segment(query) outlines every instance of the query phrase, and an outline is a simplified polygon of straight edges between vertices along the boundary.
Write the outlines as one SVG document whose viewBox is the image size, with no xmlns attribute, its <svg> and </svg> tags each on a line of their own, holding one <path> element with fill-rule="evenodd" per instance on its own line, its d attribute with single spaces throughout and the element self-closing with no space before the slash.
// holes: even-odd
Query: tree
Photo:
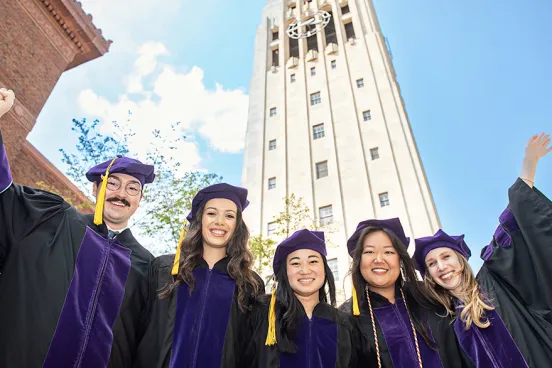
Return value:
<svg viewBox="0 0 552 368">
<path fill-rule="evenodd" d="M 144 245 L 154 253 L 159 254 L 170 252 L 175 252 L 176 247 L 184 221 L 191 208 L 192 199 L 200 189 L 209 185 L 220 182 L 223 178 L 215 174 L 209 174 L 198 172 L 190 172 L 180 173 L 180 163 L 170 154 L 185 137 L 180 132 L 179 123 L 171 125 L 170 139 L 163 135 L 159 129 L 153 130 L 145 161 L 155 166 L 156 180 L 150 185 L 146 186 L 139 210 L 134 217 L 134 225 L 145 238 Z M 75 151 L 70 153 L 60 148 L 63 163 L 67 166 L 65 173 L 92 200 L 91 187 L 85 176 L 86 171 L 91 167 L 120 155 L 132 157 L 129 153 L 129 141 L 136 135 L 130 128 L 131 112 L 124 128 L 118 122 L 113 122 L 116 131 L 120 133 L 120 137 L 106 136 L 101 134 L 97 131 L 98 119 L 90 123 L 86 119 L 78 120 L 74 119 L 72 130 L 78 134 L 78 143 L 75 147 Z"/>
<path fill-rule="evenodd" d="M 319 220 L 315 219 L 311 214 L 310 208 L 305 204 L 302 197 L 296 197 L 294 193 L 288 197 L 284 197 L 284 210 L 274 217 L 274 221 L 277 227 L 274 235 L 279 239 L 286 239 L 296 231 L 301 229 L 318 230 L 324 231 L 326 236 L 326 244 L 333 245 L 328 235 L 335 231 L 329 224 L 320 224 Z M 250 237 L 249 245 L 255 260 L 255 268 L 257 272 L 265 277 L 265 282 L 267 281 L 267 277 L 272 274 L 271 265 L 277 241 L 270 237 L 264 237 L 260 235 Z"/>
</svg>

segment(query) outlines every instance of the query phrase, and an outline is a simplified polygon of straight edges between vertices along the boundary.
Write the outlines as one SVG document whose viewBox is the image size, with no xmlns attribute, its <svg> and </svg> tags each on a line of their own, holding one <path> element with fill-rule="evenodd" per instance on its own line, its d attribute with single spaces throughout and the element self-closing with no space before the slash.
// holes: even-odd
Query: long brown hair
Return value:
<svg viewBox="0 0 552 368">
<path fill-rule="evenodd" d="M 249 231 L 242 217 L 242 212 L 238 207 L 236 222 L 236 227 L 226 246 L 227 250 L 227 255 L 230 259 L 227 268 L 228 273 L 235 281 L 238 288 L 238 304 L 241 311 L 244 312 L 251 309 L 252 301 L 261 294 L 262 290 L 261 281 L 254 273 L 251 269 L 252 261 L 252 255 L 248 247 Z M 176 288 L 183 283 L 188 284 L 191 294 L 195 285 L 195 280 L 193 275 L 193 271 L 200 262 L 202 257 L 203 248 L 202 225 L 202 218 L 205 205 L 203 205 L 197 212 L 182 242 L 179 268 L 179 272 L 174 281 L 166 286 L 160 294 L 160 298 L 165 298 L 171 295 Z"/>
<path fill-rule="evenodd" d="M 368 302 L 365 290 L 367 283 L 361 274 L 360 267 L 364 246 L 364 238 L 370 234 L 381 231 L 385 233 L 391 240 L 393 246 L 400 258 L 401 268 L 404 272 L 405 280 L 402 286 L 406 300 L 404 301 L 408 306 L 411 313 L 412 322 L 416 330 L 423 338 L 427 345 L 434 349 L 438 346 L 433 340 L 427 326 L 427 318 L 422 309 L 432 309 L 435 305 L 432 300 L 427 297 L 426 288 L 423 283 L 418 281 L 417 278 L 414 264 L 407 250 L 407 245 L 404 245 L 395 234 L 385 229 L 376 227 L 368 227 L 363 229 L 356 244 L 353 256 L 353 261 L 349 272 L 352 276 L 354 286 L 357 291 L 358 299 L 367 304 Z M 398 281 L 400 284 L 400 275 Z"/>
<path fill-rule="evenodd" d="M 486 311 L 494 310 L 494 307 L 485 302 L 483 297 L 480 291 L 478 283 L 466 258 L 453 249 L 460 262 L 462 275 L 461 286 L 463 290 L 462 295 L 462 305 L 463 309 L 459 316 L 464 325 L 468 331 L 473 323 L 480 328 L 486 328 L 490 326 L 490 322 L 486 316 Z M 424 276 L 424 282 L 428 287 L 428 291 L 430 296 L 444 306 L 448 316 L 457 317 L 457 313 L 452 293 L 435 282 L 427 270 Z"/>
</svg>

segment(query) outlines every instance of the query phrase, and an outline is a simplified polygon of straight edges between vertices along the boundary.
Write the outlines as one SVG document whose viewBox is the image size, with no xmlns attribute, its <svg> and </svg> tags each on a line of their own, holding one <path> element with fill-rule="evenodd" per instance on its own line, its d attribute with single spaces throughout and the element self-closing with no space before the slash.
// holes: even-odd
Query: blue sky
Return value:
<svg viewBox="0 0 552 368">
<path fill-rule="evenodd" d="M 552 3 L 546 0 L 483 2 L 468 0 L 460 3 L 429 0 L 422 2 L 399 2 L 374 0 L 384 34 L 389 40 L 395 66 L 412 127 L 444 230 L 452 234 L 464 233 L 473 253 L 472 266 L 479 269 L 479 248 L 488 243 L 497 224 L 497 218 L 507 203 L 507 190 L 519 173 L 526 140 L 539 131 L 552 131 L 548 110 L 552 80 Z M 137 120 L 134 127 L 145 131 L 176 119 L 183 120 L 190 136 L 189 143 L 180 154 L 191 168 L 198 168 L 221 174 L 229 183 L 240 184 L 242 153 L 240 140 L 244 132 L 249 82 L 252 68 L 253 44 L 256 28 L 261 20 L 262 0 L 243 0 L 238 3 L 212 0 L 197 1 L 179 0 L 82 0 L 84 8 L 94 16 L 94 21 L 114 43 L 109 54 L 63 75 L 38 120 L 38 124 L 29 138 L 50 160 L 61 167 L 58 148 L 72 148 L 76 140 L 58 140 L 59 131 L 70 131 L 72 117 L 102 118 L 107 121 L 132 107 Z M 536 176 L 537 186 L 546 193 L 552 193 L 552 157 L 545 157 Z M 228 135 L 239 130 L 228 142 L 217 139 L 221 129 Z M 179 102 L 189 98 L 194 102 L 182 107 Z M 209 112 L 196 106 L 201 103 L 209 105 Z"/>
</svg>

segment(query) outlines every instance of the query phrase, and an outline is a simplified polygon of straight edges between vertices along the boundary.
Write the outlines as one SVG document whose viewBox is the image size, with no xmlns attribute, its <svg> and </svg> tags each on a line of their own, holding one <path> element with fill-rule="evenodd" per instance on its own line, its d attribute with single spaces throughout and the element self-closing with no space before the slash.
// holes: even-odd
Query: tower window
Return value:
<svg viewBox="0 0 552 368">
<path fill-rule="evenodd" d="M 333 223 L 333 212 L 332 205 L 321 207 L 320 206 L 319 211 L 320 225 L 323 226 L 329 225 L 329 224 Z"/>
<path fill-rule="evenodd" d="M 271 151 L 276 149 L 276 140 L 273 140 L 269 141 L 269 151 Z"/>
<path fill-rule="evenodd" d="M 315 92 L 317 93 L 313 93 L 310 95 L 310 99 L 311 105 L 316 105 L 321 103 L 321 97 L 320 92 Z"/>
<path fill-rule="evenodd" d="M 272 66 L 278 67 L 279 65 L 279 49 L 276 49 L 272 50 Z"/>
<path fill-rule="evenodd" d="M 371 120 L 372 116 L 371 118 L 371 111 L 369 110 L 365 110 L 367 111 L 363 111 L 363 119 L 364 121 L 368 121 Z"/>
<path fill-rule="evenodd" d="M 357 79 L 356 82 L 358 88 L 360 88 L 364 87 L 364 82 L 362 78 L 361 79 Z"/>
<path fill-rule="evenodd" d="M 337 44 L 337 36 L 335 27 L 334 18 L 332 13 L 330 13 L 330 21 L 326 27 L 325 28 L 325 35 L 326 45 L 330 43 L 334 43 Z"/>
<path fill-rule="evenodd" d="M 313 126 L 313 139 L 317 139 L 322 138 L 325 136 L 324 127 L 324 123 Z"/>
<path fill-rule="evenodd" d="M 354 23 L 350 22 L 346 24 L 345 25 L 345 30 L 347 39 L 355 39 L 355 33 L 354 29 L 353 24 Z"/>
<path fill-rule="evenodd" d="M 383 207 L 389 206 L 390 204 L 388 192 L 383 193 L 379 194 L 380 206 Z"/>
<path fill-rule="evenodd" d="M 273 117 L 277 115 L 277 109 L 278 108 L 274 107 L 270 109 L 270 115 L 268 116 Z"/>
<path fill-rule="evenodd" d="M 313 50 L 318 51 L 317 35 L 315 34 L 307 38 L 307 50 L 309 51 Z M 307 31 L 309 31 L 316 28 L 314 27 L 316 26 L 309 25 L 307 25 Z"/>
<path fill-rule="evenodd" d="M 315 76 L 316 74 L 316 69 L 315 67 L 311 67 L 310 72 L 311 76 Z"/>
<path fill-rule="evenodd" d="M 329 176 L 328 175 L 328 170 L 327 161 L 323 161 L 323 162 L 316 163 L 316 175 L 317 179 L 318 179 Z"/>
<path fill-rule="evenodd" d="M 294 83 L 296 81 L 296 77 L 295 74 L 291 74 L 290 77 L 290 83 Z"/>
<path fill-rule="evenodd" d="M 330 269 L 333 275 L 334 279 L 334 281 L 339 281 L 338 263 L 337 259 L 329 259 L 327 262 Z"/>
<path fill-rule="evenodd" d="M 379 153 L 379 149 L 377 147 L 375 148 L 370 149 L 371 159 L 374 160 L 379 159 L 380 157 Z"/>
<path fill-rule="evenodd" d="M 337 66 L 336 61 L 337 60 L 332 60 L 331 63 L 331 67 L 332 69 L 336 69 Z"/>
<path fill-rule="evenodd" d="M 270 190 L 276 188 L 276 177 L 272 177 L 274 178 L 269 178 L 268 181 L 268 189 Z"/>
<path fill-rule="evenodd" d="M 267 236 L 269 236 L 269 237 L 275 234 L 276 230 L 276 222 L 271 222 L 267 224 Z"/>
<path fill-rule="evenodd" d="M 342 14 L 346 14 L 350 12 L 349 6 L 348 5 L 344 5 L 346 6 L 341 7 L 341 12 Z"/>
<path fill-rule="evenodd" d="M 298 40 L 290 37 L 289 40 L 290 57 L 299 57 L 299 45 Z"/>
<path fill-rule="evenodd" d="M 272 34 L 272 40 L 274 41 L 279 39 L 279 31 L 274 31 Z"/>
</svg>

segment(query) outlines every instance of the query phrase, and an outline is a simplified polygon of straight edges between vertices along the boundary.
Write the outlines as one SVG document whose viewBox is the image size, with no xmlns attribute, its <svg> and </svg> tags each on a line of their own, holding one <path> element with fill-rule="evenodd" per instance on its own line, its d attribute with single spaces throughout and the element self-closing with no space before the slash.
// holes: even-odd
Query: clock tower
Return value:
<svg viewBox="0 0 552 368">
<path fill-rule="evenodd" d="M 371 218 L 399 217 L 408 236 L 414 238 L 432 234 L 441 226 L 419 155 L 394 70 L 387 41 L 381 31 L 372 0 L 269 0 L 263 11 L 262 21 L 256 33 L 254 66 L 250 89 L 250 101 L 242 177 L 242 185 L 248 189 L 251 205 L 243 215 L 253 235 L 274 236 L 274 217 L 285 210 L 283 198 L 301 197 L 319 223 L 334 229 L 326 236 L 335 247 L 329 246 L 329 262 L 340 287 L 349 267 L 350 258 L 345 243 L 360 221 Z"/>
</svg>

